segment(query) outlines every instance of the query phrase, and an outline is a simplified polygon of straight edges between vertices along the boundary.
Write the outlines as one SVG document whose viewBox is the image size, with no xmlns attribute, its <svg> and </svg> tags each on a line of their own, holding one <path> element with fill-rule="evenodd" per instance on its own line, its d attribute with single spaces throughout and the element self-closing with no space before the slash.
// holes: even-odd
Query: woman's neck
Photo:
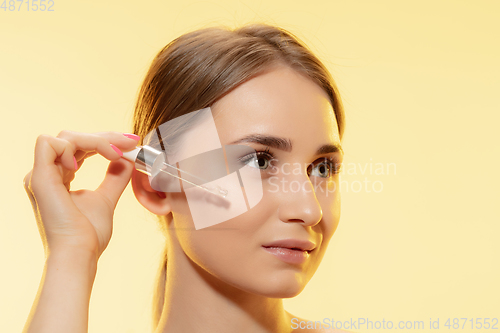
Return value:
<svg viewBox="0 0 500 333">
<path fill-rule="evenodd" d="M 185 332 L 196 333 L 200 332 L 207 333 L 213 332 L 222 333 L 247 332 L 251 333 L 266 332 L 290 332 L 291 328 L 288 315 L 283 308 L 282 299 L 265 297 L 246 292 L 225 283 L 210 274 L 193 262 L 182 252 L 176 251 L 175 255 L 169 258 L 167 266 L 167 275 L 165 293 L 165 301 L 160 320 L 155 333 L 170 333 Z"/>
</svg>

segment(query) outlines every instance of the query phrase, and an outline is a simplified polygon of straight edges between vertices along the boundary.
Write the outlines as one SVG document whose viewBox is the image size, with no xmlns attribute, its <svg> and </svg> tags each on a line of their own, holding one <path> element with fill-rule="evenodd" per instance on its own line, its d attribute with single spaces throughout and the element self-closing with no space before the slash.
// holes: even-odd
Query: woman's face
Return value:
<svg viewBox="0 0 500 333">
<path fill-rule="evenodd" d="M 196 264 L 215 277 L 235 287 L 255 294 L 281 298 L 292 297 L 300 293 L 318 268 L 330 240 L 338 225 L 340 214 L 339 176 L 335 169 L 342 160 L 339 135 L 335 116 L 327 95 L 321 88 L 309 79 L 288 67 L 280 66 L 273 70 L 249 80 L 222 98 L 211 107 L 219 139 L 223 146 L 237 142 L 255 149 L 258 155 L 244 163 L 261 173 L 263 196 L 259 203 L 246 212 L 229 220 L 206 228 L 195 230 L 186 197 L 182 194 L 170 196 L 173 219 L 170 226 L 184 253 Z M 296 246 L 303 250 L 288 249 Z"/>
</svg>

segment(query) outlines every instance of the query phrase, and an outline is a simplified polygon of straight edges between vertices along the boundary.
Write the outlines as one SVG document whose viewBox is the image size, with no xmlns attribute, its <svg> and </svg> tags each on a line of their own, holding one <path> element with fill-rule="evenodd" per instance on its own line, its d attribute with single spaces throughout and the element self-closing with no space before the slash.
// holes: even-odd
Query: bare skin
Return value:
<svg viewBox="0 0 500 333">
<path fill-rule="evenodd" d="M 63 131 L 56 137 L 42 135 L 38 137 L 35 147 L 34 167 L 24 178 L 25 187 L 33 208 L 45 251 L 46 261 L 40 286 L 23 332 L 88 332 L 88 310 L 91 291 L 96 272 L 98 259 L 107 246 L 111 236 L 114 209 L 131 176 L 133 167 L 131 163 L 120 158 L 119 154 L 111 148 L 110 143 L 125 151 L 130 150 L 136 145 L 136 141 L 114 132 L 90 134 Z M 84 159 L 96 153 L 100 154 L 111 161 L 104 180 L 96 191 L 84 190 L 70 191 L 70 183 L 75 177 L 74 155 L 80 168 Z"/>
<path fill-rule="evenodd" d="M 88 332 L 88 308 L 98 260 L 108 244 L 112 233 L 113 212 L 119 198 L 131 177 L 135 196 L 144 207 L 157 215 L 174 217 L 168 222 L 168 262 L 165 304 L 156 333 L 179 332 L 284 332 L 343 332 L 338 330 L 291 329 L 291 320 L 295 317 L 284 310 L 281 299 L 298 295 L 316 271 L 339 221 L 340 213 L 340 196 L 336 193 L 328 197 L 311 191 L 265 193 L 263 200 L 248 212 L 230 220 L 202 230 L 194 229 L 184 193 L 167 193 L 163 195 L 152 189 L 146 176 L 134 170 L 132 165 L 111 148 L 111 143 L 123 151 L 131 150 L 137 142 L 115 132 L 89 134 L 63 131 L 56 138 L 45 135 L 39 137 L 36 144 L 34 169 L 25 176 L 25 187 L 32 203 L 47 259 L 40 287 L 23 332 Z M 220 99 L 212 108 L 221 144 L 228 144 L 250 133 L 278 136 L 289 139 L 294 146 L 289 152 L 274 150 L 277 163 L 312 163 L 321 158 L 335 156 L 341 160 L 342 152 L 316 154 L 317 148 L 325 144 L 340 145 L 335 117 L 324 91 L 307 78 L 286 67 L 280 67 L 247 82 Z M 70 191 L 70 184 L 74 177 L 73 154 L 81 167 L 84 159 L 97 153 L 112 161 L 103 182 L 96 191 Z M 305 264 L 293 265 L 282 262 L 262 249 L 263 243 L 284 238 L 312 239 L 316 245 Z M 304 189 L 311 188 L 311 176 L 305 172 L 287 177 L 305 184 Z M 266 148 L 254 143 L 249 143 L 256 151 Z M 328 182 L 339 182 L 336 174 Z"/>
<path fill-rule="evenodd" d="M 184 329 L 190 332 L 300 332 L 291 328 L 291 315 L 283 309 L 282 298 L 293 297 L 301 292 L 318 267 L 339 221 L 340 213 L 340 196 L 336 193 L 327 196 L 309 191 L 266 193 L 260 203 L 249 211 L 233 219 L 208 228 L 195 231 L 184 193 L 167 193 L 165 198 L 159 197 L 143 174 L 134 171 L 132 182 L 135 195 L 142 205 L 155 214 L 165 216 L 171 213 L 173 217 L 168 226 L 168 257 L 166 291 L 166 303 L 156 332 L 180 332 Z M 324 91 L 310 80 L 287 67 L 281 67 L 246 82 L 225 96 L 211 107 L 222 146 L 228 144 L 250 134 L 271 135 L 289 139 L 293 145 L 292 151 L 287 152 L 273 149 L 278 169 L 286 163 L 312 163 L 322 157 L 335 155 L 341 160 L 341 152 L 316 155 L 317 148 L 326 144 L 339 145 L 340 141 L 333 110 Z M 306 263 L 298 266 L 283 263 L 263 250 L 261 245 L 271 240 L 285 238 L 310 239 L 318 245 Z M 309 177 L 305 171 L 290 178 L 307 186 L 311 185 Z M 266 146 L 254 143 L 247 143 L 255 150 L 263 150 Z M 338 174 L 329 181 L 338 183 Z"/>
</svg>

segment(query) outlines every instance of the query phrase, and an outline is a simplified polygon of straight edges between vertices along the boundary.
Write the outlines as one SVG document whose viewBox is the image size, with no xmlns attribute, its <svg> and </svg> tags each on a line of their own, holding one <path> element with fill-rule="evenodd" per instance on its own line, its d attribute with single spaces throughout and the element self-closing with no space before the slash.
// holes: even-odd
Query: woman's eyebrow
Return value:
<svg viewBox="0 0 500 333">
<path fill-rule="evenodd" d="M 258 134 L 250 134 L 229 144 L 251 143 L 255 143 L 267 146 L 288 152 L 292 151 L 292 143 L 290 139 L 273 136 L 270 136 Z M 332 144 L 327 144 L 323 145 L 317 150 L 316 155 L 327 154 L 329 153 L 340 152 L 343 154 L 343 150 L 339 142 Z"/>
<path fill-rule="evenodd" d="M 290 140 L 284 138 L 272 136 L 263 135 L 259 134 L 250 134 L 229 144 L 251 143 L 255 143 L 267 146 L 288 152 L 292 151 L 292 144 Z"/>
</svg>

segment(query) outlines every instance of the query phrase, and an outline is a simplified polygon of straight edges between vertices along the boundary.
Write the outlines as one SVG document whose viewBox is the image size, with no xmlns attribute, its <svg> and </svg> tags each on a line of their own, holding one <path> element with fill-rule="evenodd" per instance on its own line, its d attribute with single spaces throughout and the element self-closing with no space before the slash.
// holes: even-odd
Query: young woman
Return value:
<svg viewBox="0 0 500 333">
<path fill-rule="evenodd" d="M 136 106 L 132 135 L 113 132 L 89 134 L 62 130 L 57 137 L 42 135 L 36 141 L 34 167 L 25 177 L 25 186 L 32 203 L 46 253 L 46 262 L 40 288 L 25 327 L 25 332 L 87 332 L 89 302 L 98 260 L 110 240 L 114 207 L 130 179 L 137 199 L 145 208 L 157 215 L 166 237 L 165 255 L 161 263 L 154 306 L 153 325 L 155 333 L 178 332 L 337 332 L 326 327 L 307 328 L 304 319 L 297 318 L 283 309 L 282 300 L 299 294 L 316 271 L 339 222 L 340 208 L 338 169 L 343 155 L 341 144 L 344 126 L 344 113 L 339 93 L 327 69 L 298 39 L 284 29 L 258 23 L 237 29 L 207 28 L 186 34 L 174 40 L 159 52 L 146 75 Z M 195 229 L 186 194 L 153 190 L 147 175 L 136 171 L 132 163 L 119 156 L 141 144 L 147 135 L 166 122 L 207 107 L 211 110 L 221 145 L 238 144 L 249 146 L 256 151 L 244 164 L 260 171 L 263 193 L 262 199 L 248 211 L 224 222 L 202 229 Z M 84 159 L 97 153 L 111 161 L 104 180 L 95 191 L 70 191 L 70 184 Z"/>
</svg>

